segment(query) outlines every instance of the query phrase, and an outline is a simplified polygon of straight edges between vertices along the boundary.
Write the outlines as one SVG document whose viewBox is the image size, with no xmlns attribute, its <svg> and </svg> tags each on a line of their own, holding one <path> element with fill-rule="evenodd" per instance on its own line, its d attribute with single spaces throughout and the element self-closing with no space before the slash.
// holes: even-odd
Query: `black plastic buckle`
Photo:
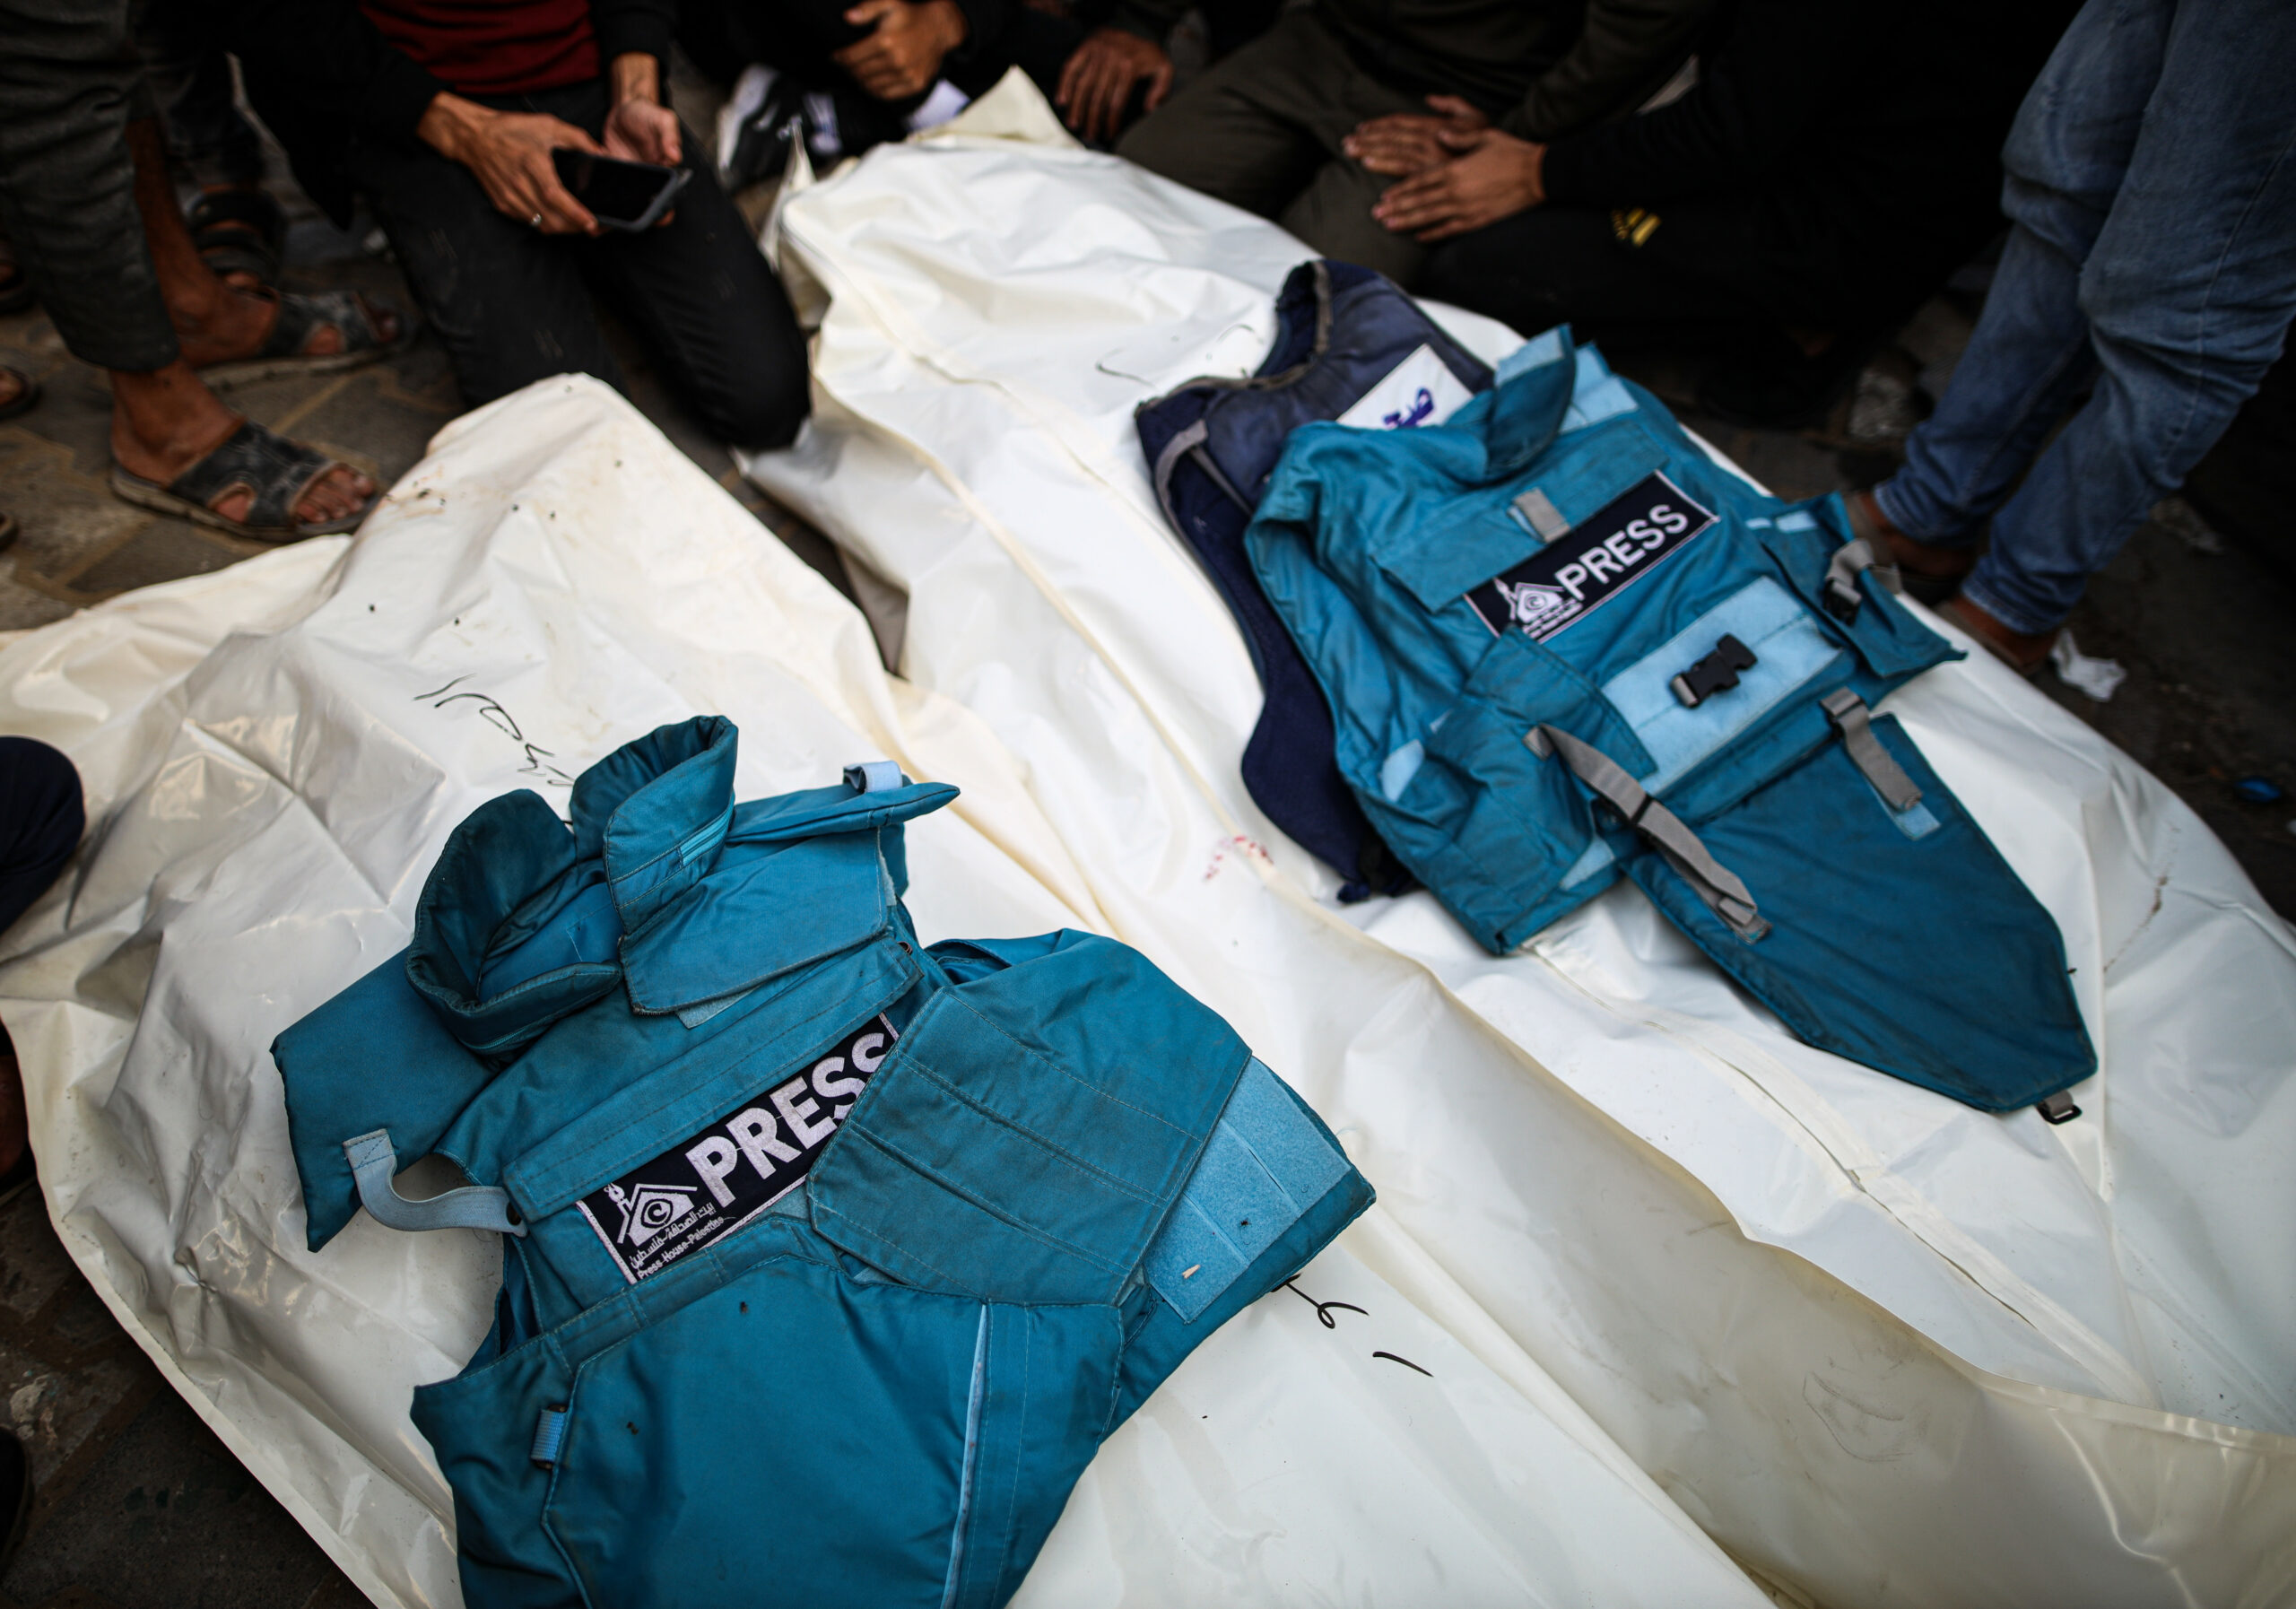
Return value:
<svg viewBox="0 0 2296 1609">
<path fill-rule="evenodd" d="M 1685 707 L 1695 708 L 1714 694 L 1737 687 L 1740 672 L 1754 667 L 1758 662 L 1755 654 L 1734 635 L 1724 634 L 1713 651 L 1672 679 L 1669 687 Z"/>
<path fill-rule="evenodd" d="M 2059 1125 L 2079 1118 L 2083 1111 L 2073 1100 L 2067 1092 L 2060 1091 L 2047 1097 L 2038 1103 L 2035 1109 L 2047 1123 Z"/>
<path fill-rule="evenodd" d="M 1830 578 L 1822 592 L 1822 601 L 1828 613 L 1845 625 L 1854 624 L 1860 612 L 1862 597 L 1856 588 L 1854 582 L 1845 587 Z"/>
</svg>

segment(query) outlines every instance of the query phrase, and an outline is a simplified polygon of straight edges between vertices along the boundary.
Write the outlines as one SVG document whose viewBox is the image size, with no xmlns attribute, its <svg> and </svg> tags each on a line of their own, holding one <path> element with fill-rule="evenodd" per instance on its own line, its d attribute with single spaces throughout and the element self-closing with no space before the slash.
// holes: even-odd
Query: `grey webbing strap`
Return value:
<svg viewBox="0 0 2296 1609">
<path fill-rule="evenodd" d="M 1886 545 L 1878 536 L 1858 535 L 1835 551 L 1830 560 L 1823 586 L 1828 610 L 1846 622 L 1854 622 L 1863 601 L 1856 580 L 1860 571 L 1868 572 L 1892 594 L 1902 593 L 1902 580 L 1897 565 L 1889 558 Z"/>
<path fill-rule="evenodd" d="M 1518 510 L 1542 541 L 1550 544 L 1569 535 L 1572 527 L 1544 490 L 1535 486 L 1513 500 L 1513 507 Z"/>
<path fill-rule="evenodd" d="M 1171 500 L 1170 482 L 1180 460 L 1194 451 L 1199 465 L 1216 486 L 1249 516 L 1252 507 L 1203 448 L 1208 438 L 1208 425 L 1201 419 L 1174 435 L 1158 455 L 1152 475 L 1155 494 L 1170 525 L 1177 531 L 1181 527 Z"/>
<path fill-rule="evenodd" d="M 1920 802 L 1922 790 L 1883 746 L 1872 730 L 1869 709 L 1854 691 L 1845 686 L 1828 695 L 1821 703 L 1829 719 L 1840 736 L 1851 760 L 1892 811 L 1901 814 Z"/>
<path fill-rule="evenodd" d="M 1170 438 L 1153 465 L 1152 477 L 1155 494 L 1169 523 L 1177 530 L 1178 524 L 1170 496 L 1170 481 L 1179 460 L 1190 448 L 1202 444 L 1207 438 L 1208 431 L 1203 421 L 1199 420 Z"/>
<path fill-rule="evenodd" d="M 1558 754 L 1578 779 L 1621 814 L 1627 823 L 1649 840 L 1699 896 L 1741 938 L 1752 943 L 1769 932 L 1770 924 L 1760 916 L 1753 897 L 1735 874 L 1719 864 L 1689 827 L 1642 787 L 1623 769 L 1599 750 L 1552 726 L 1542 724 L 1526 735 L 1525 743 L 1538 755 Z"/>
<path fill-rule="evenodd" d="M 524 1238 L 528 1231 L 526 1223 L 513 1215 L 509 1191 L 496 1187 L 472 1186 L 453 1189 L 426 1199 L 410 1200 L 398 1195 L 392 1181 L 397 1170 L 395 1150 L 387 1130 L 379 1129 L 343 1143 L 363 1206 L 378 1222 L 389 1228 L 409 1231 L 454 1228 L 477 1229 Z"/>
</svg>

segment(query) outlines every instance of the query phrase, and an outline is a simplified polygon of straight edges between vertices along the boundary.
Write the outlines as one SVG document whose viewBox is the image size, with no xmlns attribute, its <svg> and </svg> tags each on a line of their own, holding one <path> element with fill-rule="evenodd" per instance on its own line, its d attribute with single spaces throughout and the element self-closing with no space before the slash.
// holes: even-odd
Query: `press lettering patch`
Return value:
<svg viewBox="0 0 2296 1609">
<path fill-rule="evenodd" d="M 1687 496 L 1663 474 L 1652 474 L 1594 516 L 1512 569 L 1469 591 L 1467 599 L 1494 636 L 1512 623 L 1542 642 L 1570 626 L 1648 573 L 1715 523 L 1717 517 Z"/>
<path fill-rule="evenodd" d="M 579 1208 L 628 1281 L 634 1284 L 744 1226 L 802 1181 L 899 1036 L 883 1015 L 868 1021 L 809 1068 L 776 1084 L 722 1119 L 581 1199 Z"/>
<path fill-rule="evenodd" d="M 1472 394 L 1430 346 L 1422 343 L 1339 417 L 1337 423 L 1353 428 L 1398 430 L 1440 424 L 1472 398 Z"/>
</svg>

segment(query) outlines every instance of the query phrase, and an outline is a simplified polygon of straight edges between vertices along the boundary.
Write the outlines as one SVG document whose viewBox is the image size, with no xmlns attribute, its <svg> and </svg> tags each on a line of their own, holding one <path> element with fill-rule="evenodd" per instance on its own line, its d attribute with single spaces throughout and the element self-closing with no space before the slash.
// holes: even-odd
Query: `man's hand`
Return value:
<svg viewBox="0 0 2296 1609">
<path fill-rule="evenodd" d="M 1398 177 L 1412 177 L 1449 160 L 1453 152 L 1443 144 L 1441 137 L 1447 132 L 1465 135 L 1489 126 L 1489 118 L 1474 105 L 1453 95 L 1429 95 L 1426 100 L 1435 115 L 1394 114 L 1361 122 L 1343 142 L 1343 152 L 1372 173 Z"/>
<path fill-rule="evenodd" d="M 1103 26 L 1087 38 L 1065 63 L 1054 99 L 1071 128 L 1090 142 L 1115 137 L 1135 83 L 1150 79 L 1144 109 L 1153 112 L 1170 94 L 1174 78 L 1174 67 L 1165 50 L 1154 42 L 1115 26 Z"/>
<path fill-rule="evenodd" d="M 1545 145 L 1516 138 L 1492 127 L 1464 134 L 1446 133 L 1439 137 L 1445 148 L 1458 154 L 1451 161 L 1391 187 L 1371 210 L 1373 217 L 1393 231 L 1410 234 L 1422 244 L 1431 244 L 1475 230 L 1544 201 L 1542 177 Z"/>
<path fill-rule="evenodd" d="M 962 45 L 968 30 L 963 13 L 952 0 L 864 0 L 843 14 L 848 24 L 874 27 L 869 36 L 834 53 L 832 57 L 869 96 L 886 100 L 900 100 L 925 91 L 939 77 L 944 57 Z"/>
<path fill-rule="evenodd" d="M 544 233 L 596 235 L 602 231 L 595 217 L 562 186 L 550 153 L 561 146 L 604 155 L 601 146 L 582 129 L 547 115 L 500 112 L 447 91 L 434 97 L 417 126 L 417 135 L 442 154 L 469 168 L 498 211 L 523 224 L 531 223 Z"/>
<path fill-rule="evenodd" d="M 660 100 L 658 61 L 649 54 L 630 51 L 613 58 L 609 70 L 612 106 L 604 127 L 605 152 L 617 158 L 674 167 L 681 161 L 682 145 L 677 117 Z"/>
</svg>

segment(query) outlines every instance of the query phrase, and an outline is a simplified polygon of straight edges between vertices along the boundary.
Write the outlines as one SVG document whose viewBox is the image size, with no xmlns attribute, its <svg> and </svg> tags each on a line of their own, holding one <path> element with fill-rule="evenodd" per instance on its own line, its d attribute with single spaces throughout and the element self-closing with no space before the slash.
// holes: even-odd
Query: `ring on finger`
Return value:
<svg viewBox="0 0 2296 1609">
<path fill-rule="evenodd" d="M 531 215 L 529 222 L 531 227 L 538 230 L 542 229 L 544 221 L 542 213 L 536 212 Z"/>
</svg>

